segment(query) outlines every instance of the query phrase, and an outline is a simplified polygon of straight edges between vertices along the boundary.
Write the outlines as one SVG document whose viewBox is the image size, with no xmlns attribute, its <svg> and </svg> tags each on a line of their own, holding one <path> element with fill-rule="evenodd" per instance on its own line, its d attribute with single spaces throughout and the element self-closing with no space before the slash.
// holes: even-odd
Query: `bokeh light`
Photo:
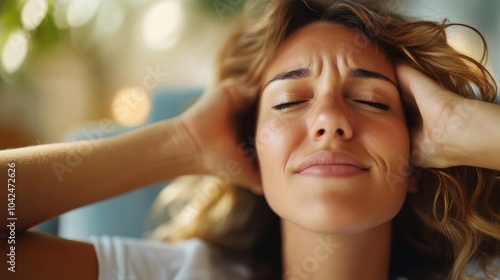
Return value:
<svg viewBox="0 0 500 280">
<path fill-rule="evenodd" d="M 97 31 L 102 34 L 108 34 L 113 32 L 117 30 L 122 24 L 124 20 L 125 16 L 125 10 L 120 4 L 113 0 L 108 0 L 103 2 L 97 17 L 96 28 Z"/>
<path fill-rule="evenodd" d="M 115 121 L 120 124 L 126 126 L 136 126 L 141 124 L 146 121 L 151 109 L 151 101 L 148 93 L 143 87 L 125 87 L 118 91 L 113 98 L 111 110 Z"/>
<path fill-rule="evenodd" d="M 2 53 L 2 65 L 6 73 L 13 73 L 19 69 L 19 68 L 25 60 L 28 53 L 29 42 L 27 36 L 25 32 L 21 30 L 18 30 L 10 34 L 3 48 Z"/>
<path fill-rule="evenodd" d="M 56 1 L 53 5 L 53 7 L 51 13 L 52 18 L 56 27 L 60 29 L 65 29 L 70 27 L 67 18 L 67 11 L 68 7 L 67 4 L 62 3 L 58 1 Z"/>
<path fill-rule="evenodd" d="M 100 2 L 99 0 L 72 0 L 69 4 L 66 17 L 68 24 L 72 27 L 77 27 L 82 26 L 89 22 L 94 16 L 99 8 Z"/>
<path fill-rule="evenodd" d="M 38 27 L 43 20 L 44 20 L 47 15 L 48 8 L 48 4 L 47 0 L 28 0 L 24 5 L 21 12 L 21 20 L 23 27 L 27 30 L 32 30 Z"/>
<path fill-rule="evenodd" d="M 157 2 L 151 6 L 145 15 L 142 26 L 142 34 L 147 45 L 153 49 L 166 49 L 174 45 L 180 36 L 182 26 L 184 22 L 184 13 L 180 1 L 176 0 L 166 0 Z"/>
<path fill-rule="evenodd" d="M 452 47 L 459 52 L 467 55 L 472 57 L 477 61 L 481 60 L 484 50 L 480 37 L 473 31 L 463 27 L 459 26 L 452 26 L 446 29 L 447 40 L 448 44 Z"/>
</svg>

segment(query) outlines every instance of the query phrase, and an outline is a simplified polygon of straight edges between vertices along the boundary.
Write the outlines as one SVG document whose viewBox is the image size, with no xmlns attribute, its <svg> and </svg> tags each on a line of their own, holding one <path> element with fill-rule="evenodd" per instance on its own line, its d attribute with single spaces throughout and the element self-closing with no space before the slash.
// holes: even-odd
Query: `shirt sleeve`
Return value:
<svg viewBox="0 0 500 280">
<path fill-rule="evenodd" d="M 189 267 L 196 267 L 201 268 L 209 266 L 209 254 L 208 249 L 200 240 L 190 240 L 178 243 L 166 243 L 134 239 L 130 238 L 103 236 L 105 237 L 91 237 L 91 241 L 95 249 L 99 266 L 99 280 L 128 280 L 151 279 L 197 279 L 197 274 L 190 271 Z M 203 269 L 197 269 L 198 272 Z"/>
<path fill-rule="evenodd" d="M 496 270 L 496 274 L 494 275 L 485 275 L 484 271 L 482 269 L 477 261 L 472 261 L 467 264 L 464 277 L 472 278 L 474 279 L 478 278 L 481 279 L 485 279 L 500 280 L 500 274 L 498 274 L 498 270 Z M 496 269 L 500 268 L 500 257 L 496 257 L 496 258 L 492 260 L 491 266 Z"/>
<path fill-rule="evenodd" d="M 103 236 L 105 237 L 91 237 L 90 239 L 95 249 L 98 261 L 99 269 L 99 280 L 128 280 L 151 279 L 171 279 L 175 280 L 196 279 L 205 279 L 211 267 L 210 252 L 208 247 L 201 240 L 193 239 L 177 243 L 168 243 L 128 238 Z"/>
</svg>

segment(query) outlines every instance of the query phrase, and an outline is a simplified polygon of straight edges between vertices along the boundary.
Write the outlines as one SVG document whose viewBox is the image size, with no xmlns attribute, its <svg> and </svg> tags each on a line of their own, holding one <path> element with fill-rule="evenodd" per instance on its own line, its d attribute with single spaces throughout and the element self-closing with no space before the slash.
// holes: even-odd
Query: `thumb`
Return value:
<svg viewBox="0 0 500 280">
<path fill-rule="evenodd" d="M 229 83 L 233 83 L 229 86 L 228 84 L 227 93 L 235 110 L 244 109 L 255 101 L 258 95 L 258 91 L 256 86 L 251 87 L 237 80 L 234 80 Z"/>
<path fill-rule="evenodd" d="M 419 71 L 408 65 L 403 63 L 398 63 L 395 68 L 398 81 L 403 94 L 407 95 L 413 99 L 419 104 L 426 98 L 437 93 L 441 93 L 446 90 L 440 85 L 436 82 Z"/>
</svg>

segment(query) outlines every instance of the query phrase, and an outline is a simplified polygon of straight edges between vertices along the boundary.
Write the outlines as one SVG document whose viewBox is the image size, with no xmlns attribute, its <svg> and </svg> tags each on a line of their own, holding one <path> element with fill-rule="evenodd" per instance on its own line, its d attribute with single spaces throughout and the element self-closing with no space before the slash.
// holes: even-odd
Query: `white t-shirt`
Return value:
<svg viewBox="0 0 500 280">
<path fill-rule="evenodd" d="M 191 239 L 175 243 L 170 243 L 119 237 L 105 237 L 91 237 L 90 240 L 94 246 L 97 256 L 99 268 L 99 280 L 161 280 L 165 279 L 180 280 L 209 279 L 220 280 L 229 279 L 234 280 L 250 278 L 250 271 L 245 265 L 225 259 L 209 245 L 198 239 Z"/>
<path fill-rule="evenodd" d="M 207 280 L 232 280 L 249 279 L 251 275 L 248 267 L 241 263 L 224 258 L 213 247 L 198 239 L 191 239 L 175 243 L 171 243 L 121 237 L 114 237 L 104 236 L 102 237 L 91 237 L 90 240 L 94 246 L 97 256 L 99 268 L 98 280 L 196 280 L 200 279 Z M 466 275 L 485 277 L 477 264 L 473 262 L 467 266 Z M 412 277 L 398 277 L 397 280 L 406 280 Z M 494 260 L 500 266 L 500 257 Z M 500 280 L 500 276 L 495 276 L 494 280 Z"/>
</svg>

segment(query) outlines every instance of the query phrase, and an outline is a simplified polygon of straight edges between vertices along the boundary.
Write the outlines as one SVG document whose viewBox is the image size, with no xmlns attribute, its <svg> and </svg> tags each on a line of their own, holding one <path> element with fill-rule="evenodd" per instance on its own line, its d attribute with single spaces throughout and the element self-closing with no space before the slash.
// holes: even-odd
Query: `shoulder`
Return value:
<svg viewBox="0 0 500 280">
<path fill-rule="evenodd" d="M 207 278 L 222 279 L 243 279 L 248 277 L 248 273 L 244 266 L 237 263 L 225 262 L 216 249 L 199 239 L 191 239 L 180 242 L 173 243 L 118 237 L 105 237 L 94 237 L 90 239 L 95 249 L 99 266 L 99 279 L 123 279 L 127 280 L 146 279 L 203 279 Z"/>
<path fill-rule="evenodd" d="M 486 275 L 483 269 L 479 264 L 479 262 L 474 260 L 468 263 L 464 272 L 463 276 L 466 278 L 481 279 L 485 279 L 500 280 L 500 257 L 495 257 L 497 258 L 492 259 L 490 263 L 489 264 L 490 268 L 497 269 L 496 274 L 492 275 Z"/>
</svg>

